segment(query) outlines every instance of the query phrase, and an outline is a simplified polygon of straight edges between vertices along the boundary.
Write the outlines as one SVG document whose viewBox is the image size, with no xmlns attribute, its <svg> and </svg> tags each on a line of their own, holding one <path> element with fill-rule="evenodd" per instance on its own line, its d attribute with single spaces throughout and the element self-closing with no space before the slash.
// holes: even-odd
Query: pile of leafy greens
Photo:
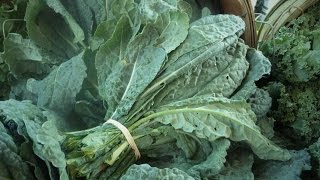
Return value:
<svg viewBox="0 0 320 180">
<path fill-rule="evenodd" d="M 26 4 L 26 0 L 13 0 L 11 1 L 5 1 L 0 3 L 2 3 L 0 7 L 0 21 L 1 25 L 0 30 L 1 28 L 0 39 L 0 48 L 1 52 L 4 50 L 3 43 L 5 39 L 7 34 L 10 32 L 14 32 L 18 33 L 23 36 L 26 36 L 26 29 L 25 24 L 23 20 L 25 14 Z M 14 78 L 10 73 L 8 66 L 0 56 L 0 100 L 4 100 L 9 98 L 10 88 L 11 83 Z"/>
<path fill-rule="evenodd" d="M 319 14 L 320 10 L 320 3 L 318 2 L 296 19 L 292 21 L 287 25 L 280 28 L 273 40 L 264 42 L 260 48 L 271 61 L 273 68 L 270 79 L 265 89 L 269 91 L 274 100 L 274 104 L 269 114 L 269 116 L 275 119 L 278 127 L 277 129 L 286 139 L 287 145 L 297 149 L 308 147 L 313 159 L 316 163 L 315 169 L 319 167 L 320 148 L 319 144 L 320 130 L 320 94 L 319 90 L 320 82 L 320 22 Z M 320 177 L 320 170 L 317 170 L 318 178 Z"/>
<path fill-rule="evenodd" d="M 295 151 L 283 149 L 274 143 L 273 120 L 266 116 L 272 102 L 268 92 L 257 87 L 254 83 L 271 72 L 271 63 L 260 52 L 248 47 L 239 37 L 244 31 L 245 25 L 241 18 L 231 15 L 209 15 L 208 9 L 200 10 L 189 1 L 177 0 L 124 0 L 120 1 L 78 0 L 30 0 L 28 1 L 12 1 L 17 4 L 22 3 L 26 6 L 24 17 L 26 34 L 12 30 L 3 38 L 3 51 L 1 55 L 1 63 L 7 67 L 7 72 L 0 74 L 6 79 L 10 86 L 9 98 L 0 102 L 0 177 L 8 179 L 145 179 L 154 177 L 163 178 L 192 179 L 231 179 L 235 178 L 252 179 L 256 176 L 261 179 L 292 177 L 298 179 L 302 171 L 310 169 L 310 156 L 306 150 Z M 132 150 L 120 130 L 113 125 L 104 123 L 108 119 L 113 119 L 123 124 L 131 133 L 141 153 L 141 158 L 137 160 Z"/>
</svg>

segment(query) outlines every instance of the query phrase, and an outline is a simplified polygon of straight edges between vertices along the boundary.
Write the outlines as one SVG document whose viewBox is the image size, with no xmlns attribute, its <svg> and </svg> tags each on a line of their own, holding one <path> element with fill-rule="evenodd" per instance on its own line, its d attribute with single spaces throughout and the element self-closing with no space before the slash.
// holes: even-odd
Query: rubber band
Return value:
<svg viewBox="0 0 320 180">
<path fill-rule="evenodd" d="M 111 124 L 118 128 L 123 134 L 125 137 L 127 141 L 130 146 L 134 151 L 136 159 L 138 159 L 142 156 L 141 155 L 137 146 L 134 140 L 134 139 L 127 128 L 119 122 L 115 120 L 111 119 L 110 119 L 105 122 L 106 124 Z"/>
</svg>

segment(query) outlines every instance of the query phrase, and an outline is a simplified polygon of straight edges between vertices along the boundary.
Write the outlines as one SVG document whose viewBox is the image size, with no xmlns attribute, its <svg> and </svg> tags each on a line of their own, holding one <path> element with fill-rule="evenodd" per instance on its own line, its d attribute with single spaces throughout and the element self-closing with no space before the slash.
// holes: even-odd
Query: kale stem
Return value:
<svg viewBox="0 0 320 180">
<path fill-rule="evenodd" d="M 102 127 L 101 125 L 99 126 L 98 126 L 91 128 L 83 130 L 77 131 L 68 132 L 64 132 L 65 135 L 85 135 L 93 132 Z"/>
</svg>

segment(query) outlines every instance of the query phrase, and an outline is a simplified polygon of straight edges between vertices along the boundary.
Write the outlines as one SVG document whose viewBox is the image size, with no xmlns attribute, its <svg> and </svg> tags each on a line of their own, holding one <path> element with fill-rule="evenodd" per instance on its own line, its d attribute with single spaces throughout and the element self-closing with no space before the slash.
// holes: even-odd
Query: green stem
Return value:
<svg viewBox="0 0 320 180">
<path fill-rule="evenodd" d="M 83 130 L 77 131 L 68 132 L 64 132 L 64 134 L 69 135 L 76 135 L 74 136 L 79 135 L 84 135 L 92 133 L 90 132 L 94 132 L 98 129 L 102 127 L 101 126 L 97 126 L 95 127 Z"/>
</svg>

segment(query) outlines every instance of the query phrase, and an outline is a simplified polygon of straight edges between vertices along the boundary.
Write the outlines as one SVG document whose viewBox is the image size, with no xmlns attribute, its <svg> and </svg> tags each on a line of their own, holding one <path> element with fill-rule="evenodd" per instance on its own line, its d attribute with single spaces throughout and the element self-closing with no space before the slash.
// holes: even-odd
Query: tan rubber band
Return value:
<svg viewBox="0 0 320 180">
<path fill-rule="evenodd" d="M 122 132 L 126 139 L 128 143 L 134 151 L 136 159 L 138 159 L 142 156 L 141 155 L 137 146 L 134 140 L 134 139 L 127 128 L 119 122 L 115 120 L 111 119 L 110 119 L 105 122 L 106 123 L 108 123 L 114 125 L 116 127 Z"/>
</svg>

